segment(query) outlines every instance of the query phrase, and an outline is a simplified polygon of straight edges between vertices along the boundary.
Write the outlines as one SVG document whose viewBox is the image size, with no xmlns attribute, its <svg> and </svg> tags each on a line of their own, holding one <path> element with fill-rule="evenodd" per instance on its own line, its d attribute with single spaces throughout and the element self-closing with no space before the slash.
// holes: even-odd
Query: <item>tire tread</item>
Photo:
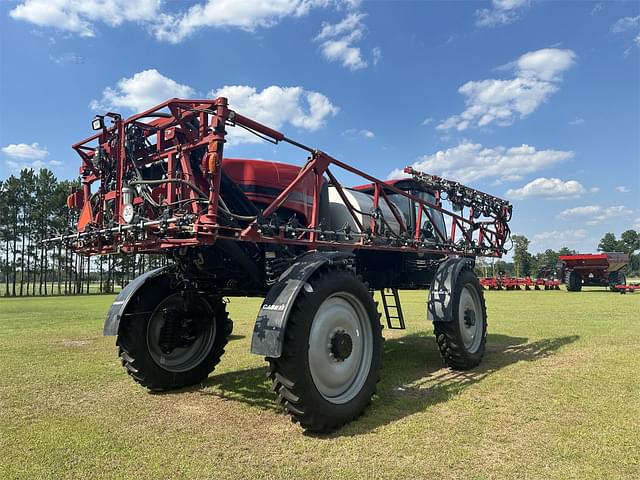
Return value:
<svg viewBox="0 0 640 480">
<path fill-rule="evenodd" d="M 318 290 L 314 286 L 325 280 L 326 275 L 337 272 L 349 272 L 345 270 L 327 269 L 320 272 L 309 281 L 314 287 L 311 294 L 302 289 L 294 304 L 286 327 L 282 355 L 278 358 L 266 357 L 269 364 L 268 377 L 272 379 L 272 390 L 277 393 L 277 401 L 292 418 L 294 422 L 298 423 L 307 430 L 319 433 L 328 433 L 337 429 L 361 416 L 371 402 L 371 398 L 376 391 L 376 386 L 380 379 L 380 372 L 382 365 L 382 327 L 380 323 L 380 315 L 376 306 L 378 328 L 373 328 L 372 334 L 380 339 L 380 352 L 373 351 L 373 355 L 379 355 L 378 368 L 374 375 L 363 388 L 368 388 L 372 391 L 364 408 L 358 408 L 339 418 L 331 418 L 323 412 L 313 408 L 312 401 L 307 399 L 313 394 L 303 389 L 299 376 L 302 374 L 300 366 L 296 361 L 297 355 L 307 353 L 298 351 L 301 347 L 300 343 L 296 341 L 296 331 L 301 328 L 303 322 L 310 321 L 305 313 L 310 307 L 310 297 Z M 352 275 L 355 280 L 362 281 L 358 276 Z"/>
</svg>

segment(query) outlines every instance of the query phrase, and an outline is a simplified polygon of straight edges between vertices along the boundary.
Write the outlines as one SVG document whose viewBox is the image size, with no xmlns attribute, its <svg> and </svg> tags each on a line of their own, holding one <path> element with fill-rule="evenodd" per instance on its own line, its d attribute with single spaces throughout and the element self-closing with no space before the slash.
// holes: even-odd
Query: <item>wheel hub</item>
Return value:
<svg viewBox="0 0 640 480">
<path fill-rule="evenodd" d="M 470 284 L 466 284 L 461 290 L 459 300 L 458 319 L 461 338 L 465 349 L 470 353 L 475 353 L 482 344 L 486 321 L 483 314 L 481 303 L 480 294 L 476 287 Z"/>
<path fill-rule="evenodd" d="M 343 330 L 337 330 L 332 336 L 330 340 L 329 348 L 331 356 L 337 361 L 343 361 L 348 358 L 351 354 L 353 349 L 353 343 L 350 335 Z"/>
<path fill-rule="evenodd" d="M 467 309 L 464 313 L 464 322 L 467 327 L 470 327 L 475 326 L 476 322 L 475 313 L 475 311 L 471 309 Z"/>
<path fill-rule="evenodd" d="M 192 345 L 198 337 L 198 332 L 197 323 L 190 311 L 181 311 L 174 309 L 168 308 L 163 310 L 164 323 L 160 331 L 158 343 L 162 352 L 167 355 L 172 353 L 175 348 L 186 348 Z"/>
</svg>

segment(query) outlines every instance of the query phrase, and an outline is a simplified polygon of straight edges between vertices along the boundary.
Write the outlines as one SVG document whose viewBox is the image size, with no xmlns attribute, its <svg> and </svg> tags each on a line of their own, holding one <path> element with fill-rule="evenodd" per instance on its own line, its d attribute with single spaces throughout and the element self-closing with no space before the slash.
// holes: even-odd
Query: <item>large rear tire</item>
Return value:
<svg viewBox="0 0 640 480">
<path fill-rule="evenodd" d="M 577 292 L 581 291 L 582 285 L 582 278 L 578 273 L 574 271 L 570 271 L 567 275 L 565 282 L 567 290 L 571 292 Z"/>
<path fill-rule="evenodd" d="M 123 366 L 134 380 L 152 391 L 162 391 L 180 388 L 200 383 L 212 372 L 220 360 L 232 329 L 232 322 L 228 317 L 224 303 L 220 297 L 207 297 L 194 293 L 165 291 L 161 289 L 148 289 L 137 301 L 129 315 L 124 317 L 120 326 L 117 339 L 119 353 Z M 158 302 L 158 297 L 165 297 Z"/>
<path fill-rule="evenodd" d="M 278 358 L 268 358 L 273 389 L 285 410 L 308 431 L 323 433 L 331 432 L 358 417 L 364 412 L 376 390 L 382 364 L 382 339 L 379 313 L 368 289 L 362 282 L 349 272 L 330 270 L 310 280 L 295 301 L 287 324 L 282 355 Z"/>
<path fill-rule="evenodd" d="M 485 352 L 487 328 L 487 315 L 483 292 L 477 277 L 471 270 L 463 270 L 455 281 L 453 288 L 451 303 L 452 318 L 448 321 L 434 321 L 434 331 L 441 357 L 447 366 L 455 370 L 465 370 L 475 367 L 480 363 Z"/>
</svg>

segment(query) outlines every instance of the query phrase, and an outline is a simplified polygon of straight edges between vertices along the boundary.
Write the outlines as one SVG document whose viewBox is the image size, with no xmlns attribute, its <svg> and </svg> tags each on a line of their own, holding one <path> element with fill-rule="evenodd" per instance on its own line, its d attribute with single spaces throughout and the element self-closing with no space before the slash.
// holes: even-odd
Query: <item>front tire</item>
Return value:
<svg viewBox="0 0 640 480">
<path fill-rule="evenodd" d="M 446 365 L 455 370 L 466 370 L 477 366 L 481 361 L 484 354 L 486 345 L 487 321 L 486 306 L 481 286 L 475 274 L 470 270 L 463 270 L 457 278 L 453 287 L 451 306 L 452 318 L 444 322 L 438 321 L 434 322 L 434 331 L 441 357 Z"/>
<path fill-rule="evenodd" d="M 220 360 L 232 329 L 232 322 L 228 317 L 224 303 L 220 297 L 210 297 L 188 292 L 173 292 L 160 289 L 147 289 L 138 299 L 129 315 L 124 317 L 120 326 L 117 339 L 119 354 L 123 366 L 134 380 L 152 391 L 158 392 L 180 388 L 200 383 L 212 372 Z M 165 296 L 159 303 L 157 298 Z"/>
<path fill-rule="evenodd" d="M 364 284 L 348 271 L 328 271 L 309 281 L 294 303 L 287 325 L 282 355 L 278 358 L 268 358 L 273 389 L 285 410 L 308 431 L 323 433 L 331 432 L 361 415 L 370 402 L 379 380 L 382 361 L 382 340 L 380 317 L 370 293 Z"/>
</svg>

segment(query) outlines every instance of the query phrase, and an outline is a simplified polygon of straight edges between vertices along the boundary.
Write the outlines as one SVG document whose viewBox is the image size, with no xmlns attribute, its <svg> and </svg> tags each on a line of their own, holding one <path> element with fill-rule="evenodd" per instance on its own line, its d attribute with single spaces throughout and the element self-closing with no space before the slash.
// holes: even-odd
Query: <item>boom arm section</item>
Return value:
<svg viewBox="0 0 640 480">
<path fill-rule="evenodd" d="M 95 122 L 100 132 L 72 146 L 83 160 L 80 170 L 83 189 L 69 197 L 68 205 L 79 212 L 75 229 L 50 240 L 68 242 L 76 252 L 91 255 L 122 251 L 159 253 L 173 248 L 213 244 L 219 239 L 258 244 L 285 244 L 304 250 L 377 250 L 469 256 L 502 256 L 510 234 L 508 226 L 512 208 L 508 202 L 457 183 L 407 168 L 405 172 L 429 195 L 421 195 L 378 179 L 320 151 L 288 138 L 284 134 L 229 109 L 227 99 L 222 97 L 212 100 L 172 99 L 125 120 L 119 114 L 107 113 L 114 125 L 106 127 L 101 116 Z M 266 202 L 255 205 L 224 172 L 223 159 L 227 128 L 239 127 L 271 143 L 287 143 L 305 152 L 304 165 L 293 179 Z M 371 184 L 371 207 L 367 212 L 353 202 L 352 192 L 338 181 L 338 170 L 360 177 Z M 322 209 L 327 187 L 333 191 L 353 220 L 343 225 L 331 224 Z M 282 216 L 288 204 L 303 189 L 310 205 L 308 217 Z M 416 220 L 412 230 L 408 229 L 395 203 L 398 198 L 414 203 Z M 443 206 L 443 201 L 451 202 L 451 210 Z"/>
</svg>

